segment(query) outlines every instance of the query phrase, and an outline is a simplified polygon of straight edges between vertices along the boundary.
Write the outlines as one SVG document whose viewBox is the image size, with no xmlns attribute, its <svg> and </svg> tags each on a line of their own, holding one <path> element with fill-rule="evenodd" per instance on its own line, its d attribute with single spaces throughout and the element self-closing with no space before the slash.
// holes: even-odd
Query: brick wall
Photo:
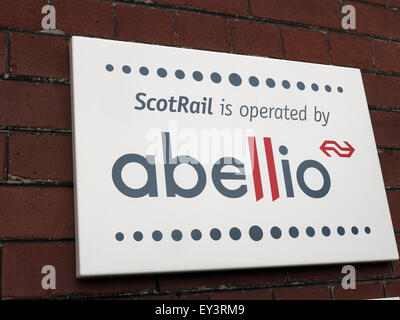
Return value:
<svg viewBox="0 0 400 320">
<path fill-rule="evenodd" d="M 357 265 L 357 290 L 343 290 L 340 285 L 341 266 L 323 266 L 199 273 L 106 279 L 75 280 L 72 166 L 69 65 L 68 43 L 71 35 L 79 35 L 211 50 L 361 68 L 395 231 L 400 246 L 400 0 L 341 1 L 337 0 L 154 0 L 134 1 L 96 0 L 0 0 L 0 254 L 1 298 L 106 297 L 145 299 L 163 298 L 168 299 L 291 299 L 306 298 L 327 299 L 376 298 L 388 296 L 400 296 L 400 262 Z M 41 9 L 47 2 L 52 3 L 57 9 L 57 30 L 49 32 L 41 31 Z M 345 4 L 352 4 L 357 10 L 357 29 L 352 31 L 341 30 L 341 6 Z M 57 272 L 57 289 L 44 291 L 41 287 L 41 267 L 48 264 L 55 265 Z"/>
</svg>

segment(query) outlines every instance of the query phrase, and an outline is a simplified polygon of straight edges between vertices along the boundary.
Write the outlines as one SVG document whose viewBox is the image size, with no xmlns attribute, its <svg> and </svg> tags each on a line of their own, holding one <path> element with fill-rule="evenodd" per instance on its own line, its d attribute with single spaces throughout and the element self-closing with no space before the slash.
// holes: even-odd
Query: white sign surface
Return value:
<svg viewBox="0 0 400 320">
<path fill-rule="evenodd" d="M 360 73 L 357 69 L 133 43 L 73 37 L 71 50 L 76 207 L 77 277 L 164 272 L 377 261 L 398 259 L 398 255 L 368 109 Z"/>
</svg>

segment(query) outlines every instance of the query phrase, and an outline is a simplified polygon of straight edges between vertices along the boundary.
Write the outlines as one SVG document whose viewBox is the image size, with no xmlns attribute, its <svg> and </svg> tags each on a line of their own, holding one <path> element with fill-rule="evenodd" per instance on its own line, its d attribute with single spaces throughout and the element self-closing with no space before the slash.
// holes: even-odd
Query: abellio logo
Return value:
<svg viewBox="0 0 400 320">
<path fill-rule="evenodd" d="M 163 163 L 165 175 L 166 197 L 173 197 L 194 198 L 202 193 L 207 183 L 206 173 L 202 164 L 194 158 L 188 155 L 178 155 L 172 158 L 172 153 L 169 132 L 162 132 Z M 125 196 L 133 198 L 140 198 L 145 196 L 158 197 L 158 186 L 154 155 L 141 155 L 132 153 L 124 155 L 117 159 L 112 168 L 112 177 L 115 187 Z M 307 159 L 301 162 L 297 168 L 295 178 L 293 180 L 289 159 L 281 159 L 283 179 L 285 184 L 286 197 L 291 198 L 295 197 L 293 185 L 295 179 L 299 187 L 306 195 L 312 198 L 322 198 L 328 194 L 331 184 L 330 176 L 326 168 L 319 161 Z M 243 183 L 236 188 L 228 188 L 223 184 L 223 180 L 236 180 L 243 181 L 247 180 L 244 163 L 235 157 L 222 157 L 213 164 L 211 175 L 215 189 L 222 195 L 228 198 L 241 198 L 249 191 L 247 185 Z M 248 137 L 248 142 L 256 202 L 264 197 L 258 150 L 255 137 Z M 278 173 L 276 169 L 272 145 L 272 139 L 264 136 L 263 140 L 268 174 L 271 193 L 273 202 L 280 197 L 277 177 Z M 136 163 L 144 167 L 147 173 L 147 181 L 141 188 L 132 188 L 126 185 L 122 177 L 122 172 L 125 166 L 131 163 Z M 174 177 L 174 172 L 177 167 L 183 164 L 190 165 L 197 174 L 197 182 L 192 188 L 186 189 L 178 185 Z M 309 187 L 305 179 L 305 171 L 311 168 L 318 170 L 323 179 L 322 188 L 315 190 Z M 280 145 L 279 152 L 283 157 L 289 152 L 286 146 Z M 226 165 L 235 167 L 237 172 L 227 172 L 223 170 Z"/>
</svg>

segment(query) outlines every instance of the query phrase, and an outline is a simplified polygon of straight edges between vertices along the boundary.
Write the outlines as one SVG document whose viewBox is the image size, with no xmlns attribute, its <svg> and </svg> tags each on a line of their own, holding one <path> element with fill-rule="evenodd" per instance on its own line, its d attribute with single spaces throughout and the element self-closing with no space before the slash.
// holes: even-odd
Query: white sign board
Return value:
<svg viewBox="0 0 400 320">
<path fill-rule="evenodd" d="M 77 37 L 73 37 L 71 55 L 73 94 L 73 128 L 75 167 L 77 262 L 77 277 L 129 274 L 359 262 L 399 259 L 360 71 L 356 69 L 213 52 Z"/>
</svg>

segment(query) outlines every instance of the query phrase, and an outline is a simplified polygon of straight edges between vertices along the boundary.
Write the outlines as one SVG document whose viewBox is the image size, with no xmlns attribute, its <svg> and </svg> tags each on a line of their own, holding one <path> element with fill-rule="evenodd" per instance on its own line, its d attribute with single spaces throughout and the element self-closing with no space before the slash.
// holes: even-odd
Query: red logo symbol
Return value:
<svg viewBox="0 0 400 320">
<path fill-rule="evenodd" d="M 355 150 L 347 141 L 343 142 L 348 146 L 346 147 L 342 147 L 335 141 L 327 140 L 325 141 L 324 141 L 320 148 L 328 157 L 331 157 L 331 154 L 327 151 L 332 151 L 336 153 L 339 157 L 344 157 L 348 158 L 351 157 Z"/>
</svg>

